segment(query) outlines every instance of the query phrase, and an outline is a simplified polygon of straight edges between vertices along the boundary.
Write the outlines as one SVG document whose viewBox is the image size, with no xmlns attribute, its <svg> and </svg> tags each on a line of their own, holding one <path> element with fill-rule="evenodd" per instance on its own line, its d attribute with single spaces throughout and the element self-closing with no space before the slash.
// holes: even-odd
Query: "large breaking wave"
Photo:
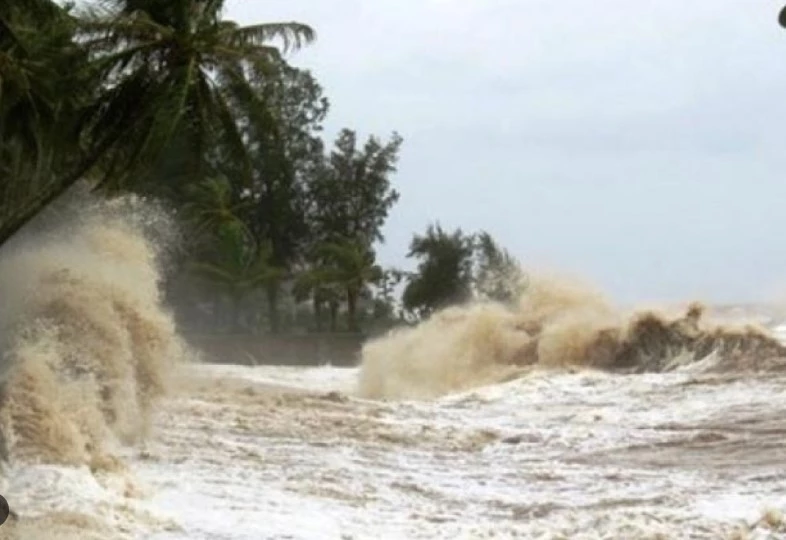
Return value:
<svg viewBox="0 0 786 540">
<path fill-rule="evenodd" d="M 80 191 L 40 219 L 24 236 L 5 249 L 0 257 L 0 290 L 3 298 L 0 316 L 0 345 L 2 373 L 0 416 L 1 446 L 6 458 L 18 462 L 103 465 L 112 462 L 106 459 L 114 445 L 136 442 L 146 435 L 154 402 L 166 391 L 169 368 L 183 356 L 184 348 L 178 339 L 173 318 L 163 307 L 159 287 L 163 249 L 174 240 L 174 228 L 164 212 L 133 196 L 100 201 Z"/>
<path fill-rule="evenodd" d="M 707 319 L 704 306 L 695 302 L 680 313 L 655 310 L 624 311 L 616 308 L 597 291 L 572 281 L 541 277 L 528 282 L 517 302 L 507 305 L 480 302 L 446 309 L 414 327 L 396 330 L 363 346 L 358 388 L 362 395 L 370 398 L 417 399 L 434 397 L 512 378 L 536 368 L 589 368 L 631 373 L 666 371 L 703 360 L 711 360 L 712 369 L 726 370 L 775 369 L 786 365 L 786 348 L 764 327 L 753 324 L 735 326 Z"/>
</svg>

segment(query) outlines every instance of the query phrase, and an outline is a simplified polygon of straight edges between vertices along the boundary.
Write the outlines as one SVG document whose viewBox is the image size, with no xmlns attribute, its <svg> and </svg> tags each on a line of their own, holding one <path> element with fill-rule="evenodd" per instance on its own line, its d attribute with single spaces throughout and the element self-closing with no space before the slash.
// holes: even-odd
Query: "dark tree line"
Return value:
<svg viewBox="0 0 786 540">
<path fill-rule="evenodd" d="M 410 255 L 421 262 L 415 275 L 379 266 L 376 253 L 387 216 L 400 197 L 392 184 L 403 140 L 400 136 L 360 138 L 355 130 L 343 129 L 332 142 L 321 135 L 330 105 L 314 75 L 289 63 L 289 54 L 315 41 L 315 31 L 306 24 L 291 22 L 242 26 L 223 17 L 223 0 L 104 0 L 63 6 L 50 0 L 6 0 L 0 4 L 0 246 L 49 205 L 81 181 L 103 193 L 133 192 L 165 202 L 178 216 L 186 234 L 175 272 L 166 287 L 183 324 L 200 331 L 219 329 L 236 332 L 300 329 L 353 331 L 399 323 L 403 316 L 425 316 L 447 303 L 463 300 L 474 294 L 498 297 L 501 290 L 482 291 L 478 283 L 492 283 L 480 268 L 513 264 L 488 235 L 466 236 L 460 231 L 447 234 L 438 225 L 413 239 Z"/>
<path fill-rule="evenodd" d="M 415 235 L 410 245 L 409 256 L 418 260 L 417 271 L 410 275 L 402 298 L 403 308 L 417 320 L 448 306 L 473 300 L 491 301 L 506 303 L 514 302 L 527 284 L 526 275 L 521 271 L 518 261 L 495 241 L 489 233 L 466 234 L 460 228 L 448 233 L 439 224 L 429 225 L 424 235 Z"/>
</svg>

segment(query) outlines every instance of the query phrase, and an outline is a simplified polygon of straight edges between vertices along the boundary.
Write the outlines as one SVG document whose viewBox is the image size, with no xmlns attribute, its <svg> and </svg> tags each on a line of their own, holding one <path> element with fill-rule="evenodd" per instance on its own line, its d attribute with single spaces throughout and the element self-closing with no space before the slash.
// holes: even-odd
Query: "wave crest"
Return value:
<svg viewBox="0 0 786 540">
<path fill-rule="evenodd" d="M 623 372 L 655 372 L 671 370 L 716 355 L 713 370 L 781 369 L 786 363 L 786 348 L 766 328 L 754 325 L 734 326 L 706 321 L 704 305 L 692 303 L 684 313 L 676 314 L 647 310 L 625 313 L 615 308 L 597 291 L 574 282 L 548 278 L 532 279 L 514 305 L 505 306 L 492 303 L 476 303 L 447 309 L 412 328 L 400 329 L 369 343 L 363 348 L 359 379 L 359 394 L 371 398 L 415 399 L 430 398 L 508 379 L 535 368 L 589 368 Z"/>
<path fill-rule="evenodd" d="M 163 307 L 159 288 L 163 241 L 174 238 L 169 231 L 175 229 L 164 213 L 136 197 L 123 197 L 106 201 L 90 200 L 56 215 L 47 226 L 18 242 L 0 258 L 0 290 L 3 296 L 3 312 L 0 316 L 0 347 L 2 351 L 2 401 L 0 405 L 0 430 L 5 440 L 3 446 L 8 458 L 69 464 L 94 463 L 114 442 L 133 443 L 147 434 L 154 401 L 166 391 L 169 368 L 184 356 L 185 348 L 177 336 L 173 317 Z"/>
</svg>

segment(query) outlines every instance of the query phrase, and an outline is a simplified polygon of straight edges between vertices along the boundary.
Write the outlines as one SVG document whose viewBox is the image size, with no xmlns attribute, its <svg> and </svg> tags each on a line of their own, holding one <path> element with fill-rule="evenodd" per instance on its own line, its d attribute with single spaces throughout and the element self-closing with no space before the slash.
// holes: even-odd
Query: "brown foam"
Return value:
<svg viewBox="0 0 786 540">
<path fill-rule="evenodd" d="M 616 309 L 598 292 L 570 281 L 547 278 L 531 279 L 516 304 L 472 303 L 442 311 L 414 327 L 396 331 L 369 343 L 363 348 L 359 382 L 359 394 L 371 398 L 428 398 L 508 379 L 522 373 L 521 368 L 587 368 L 628 372 L 659 372 L 717 354 L 715 369 L 734 370 L 757 369 L 782 369 L 786 363 L 786 348 L 765 329 L 754 325 L 738 326 L 710 323 L 704 320 L 704 306 L 690 303 L 684 313 L 670 314 L 653 310 L 641 310 L 628 315 Z"/>
<path fill-rule="evenodd" d="M 28 238 L 0 260 L 0 290 L 4 290 L 2 325 L 4 377 L 0 407 L 0 427 L 10 459 L 67 464 L 87 464 L 94 462 L 116 443 L 133 443 L 144 437 L 149 427 L 151 408 L 166 389 L 169 366 L 181 359 L 184 353 L 171 316 L 163 308 L 159 292 L 158 247 L 140 225 L 140 214 L 153 211 L 141 203 L 114 200 L 95 204 L 46 235 Z"/>
</svg>

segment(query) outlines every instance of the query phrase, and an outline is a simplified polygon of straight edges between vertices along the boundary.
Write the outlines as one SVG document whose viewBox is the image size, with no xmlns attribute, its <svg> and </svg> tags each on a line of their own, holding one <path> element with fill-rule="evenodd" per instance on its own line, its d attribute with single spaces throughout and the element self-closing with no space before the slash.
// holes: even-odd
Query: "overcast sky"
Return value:
<svg viewBox="0 0 786 540">
<path fill-rule="evenodd" d="M 393 182 L 402 195 L 385 228 L 387 243 L 380 250 L 381 262 L 403 266 L 410 236 L 438 218 L 444 226 L 488 230 L 528 267 L 549 269 L 590 280 L 621 302 L 702 298 L 711 301 L 762 300 L 786 290 L 786 37 L 776 21 L 784 0 L 458 0 L 265 0 L 228 0 L 227 16 L 244 24 L 289 20 L 305 21 L 318 31 L 318 42 L 291 58 L 293 64 L 313 70 L 333 104 L 327 125 L 331 134 L 343 125 L 385 137 L 396 129 L 404 138 L 400 166 Z"/>
</svg>

